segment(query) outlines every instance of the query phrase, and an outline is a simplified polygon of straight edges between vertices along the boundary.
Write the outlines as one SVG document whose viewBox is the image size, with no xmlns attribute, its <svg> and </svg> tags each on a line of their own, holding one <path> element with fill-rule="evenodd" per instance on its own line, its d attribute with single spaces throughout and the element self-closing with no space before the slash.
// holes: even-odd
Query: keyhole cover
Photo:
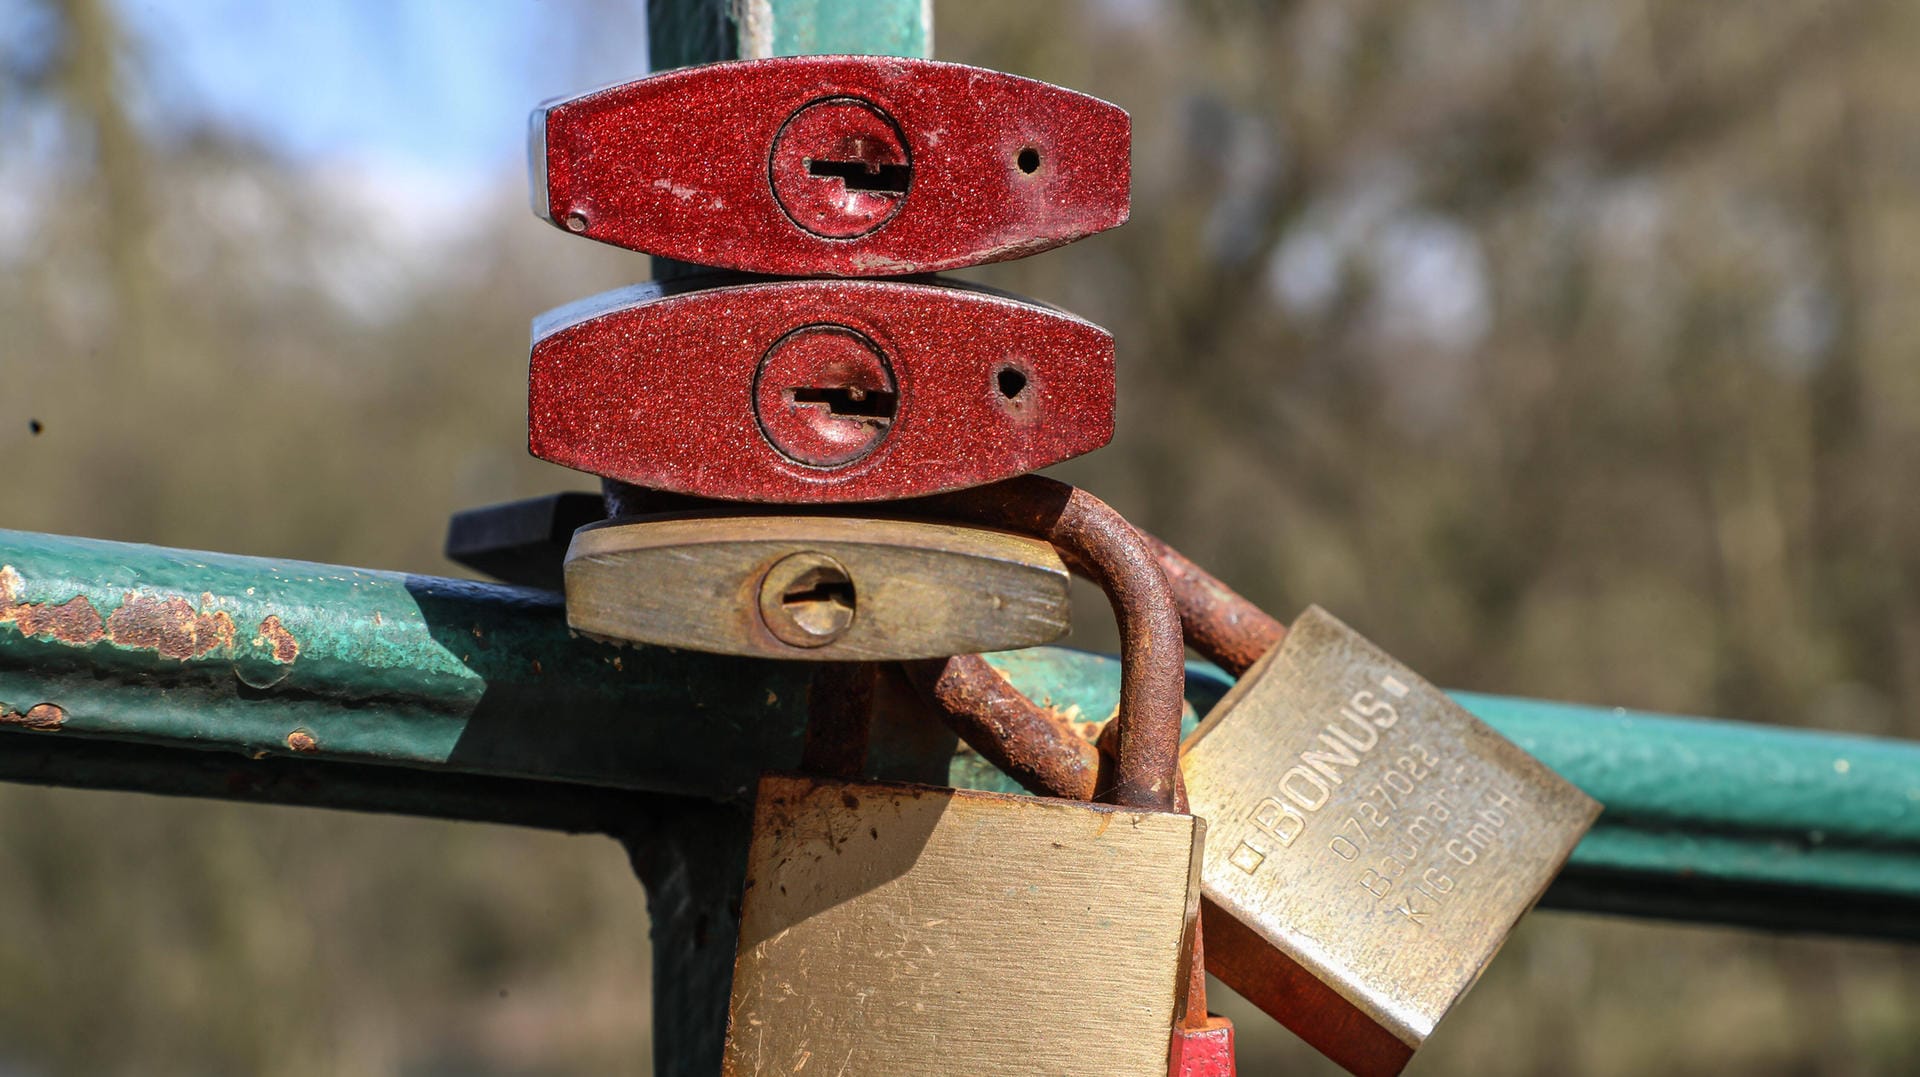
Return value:
<svg viewBox="0 0 1920 1077">
<path fill-rule="evenodd" d="M 897 213 L 907 198 L 913 167 L 903 134 L 891 118 L 877 106 L 855 97 L 832 97 L 807 104 L 787 120 L 775 137 L 769 164 L 772 190 L 783 211 L 801 229 L 827 239 L 853 239 L 876 231 Z"/>
<path fill-rule="evenodd" d="M 811 551 L 791 554 L 776 562 L 766 573 L 760 586 L 759 605 L 763 623 L 773 635 L 789 645 L 805 648 L 821 647 L 843 636 L 852 625 L 856 612 L 856 595 L 851 576 L 843 564 L 828 555 Z"/>
<path fill-rule="evenodd" d="M 823 469 L 843 466 L 865 457 L 885 438 L 893 422 L 899 399 L 893 372 L 877 346 L 869 338 L 846 326 L 823 324 L 802 327 L 784 335 L 765 355 L 757 372 L 753 389 L 755 411 L 762 434 L 775 449 L 796 463 Z"/>
</svg>

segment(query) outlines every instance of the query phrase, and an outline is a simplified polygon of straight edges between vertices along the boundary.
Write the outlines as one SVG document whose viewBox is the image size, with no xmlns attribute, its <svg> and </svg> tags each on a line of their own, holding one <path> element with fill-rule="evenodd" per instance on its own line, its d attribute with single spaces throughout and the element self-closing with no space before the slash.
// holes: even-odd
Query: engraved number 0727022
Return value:
<svg viewBox="0 0 1920 1077">
<path fill-rule="evenodd" d="M 1354 861 L 1378 832 L 1384 831 L 1392 822 L 1392 811 L 1402 803 L 1396 796 L 1403 798 L 1412 795 L 1419 781 L 1427 776 L 1438 763 L 1438 756 L 1424 744 L 1416 744 L 1393 761 L 1395 769 L 1389 769 L 1360 802 L 1329 842 L 1329 848 L 1344 860 Z M 1427 811 L 1443 823 L 1450 813 L 1443 804 L 1429 804 Z M 1426 816 L 1415 819 L 1415 825 L 1424 828 Z"/>
</svg>

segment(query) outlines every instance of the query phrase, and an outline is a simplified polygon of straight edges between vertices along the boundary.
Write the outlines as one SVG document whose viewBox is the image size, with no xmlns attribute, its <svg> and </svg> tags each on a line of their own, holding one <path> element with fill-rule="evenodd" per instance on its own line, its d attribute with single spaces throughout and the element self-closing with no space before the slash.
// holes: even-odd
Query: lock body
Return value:
<svg viewBox="0 0 1920 1077">
<path fill-rule="evenodd" d="M 1045 83 L 956 64 L 886 57 L 808 56 L 721 63 L 681 69 L 545 105 L 532 115 L 529 154 L 534 211 L 560 228 L 614 245 L 702 265 L 781 275 L 886 276 L 923 273 L 1021 257 L 1124 223 L 1129 209 L 1130 120 L 1117 106 Z"/>
<path fill-rule="evenodd" d="M 606 521 L 576 531 L 563 568 L 569 626 L 596 636 L 725 654 L 824 661 L 878 661 L 1019 648 L 1049 642 L 1065 634 L 1070 624 L 1069 576 L 1056 551 L 1040 540 L 993 530 L 911 521 L 770 515 L 712 516 Z"/>
<path fill-rule="evenodd" d="M 1323 610 L 1309 608 L 1275 649 L 1249 670 L 1208 716 L 1183 749 L 1183 770 L 1192 810 L 1211 822 L 1203 901 L 1208 970 L 1347 1069 L 1359 1075 L 1397 1074 L 1448 1008 L 1470 987 L 1600 812 L 1598 804 Z"/>
<path fill-rule="evenodd" d="M 875 281 L 802 280 L 725 286 L 670 294 L 655 284 L 622 290 L 548 313 L 535 323 L 530 365 L 529 446 L 536 458 L 646 487 L 718 499 L 790 503 L 864 501 L 910 497 L 984 484 L 1044 467 L 1102 446 L 1113 436 L 1114 344 L 1105 330 L 1070 315 L 974 288 Z"/>
<path fill-rule="evenodd" d="M 1166 1072 L 1196 901 L 1205 823 L 1190 815 L 941 788 L 770 775 L 762 780 L 756 809 L 730 1015 L 725 1074 L 882 1074 L 1162 1077 Z"/>
</svg>

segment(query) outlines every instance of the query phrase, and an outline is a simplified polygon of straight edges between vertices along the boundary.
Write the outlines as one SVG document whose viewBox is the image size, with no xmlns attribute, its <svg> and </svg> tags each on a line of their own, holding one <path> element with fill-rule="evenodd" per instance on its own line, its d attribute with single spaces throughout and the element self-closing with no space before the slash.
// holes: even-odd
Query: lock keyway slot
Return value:
<svg viewBox="0 0 1920 1077">
<path fill-rule="evenodd" d="M 867 162 L 856 160 L 832 160 L 810 159 L 805 163 L 809 175 L 821 178 L 839 178 L 848 190 L 889 194 L 903 194 L 907 191 L 911 177 L 911 165 Z"/>
<path fill-rule="evenodd" d="M 820 607 L 828 607 L 850 611 L 854 609 L 856 604 L 854 587 L 851 581 L 827 579 L 812 581 L 810 586 L 801 586 L 788 589 L 780 596 L 783 607 L 806 609 Z"/>
<path fill-rule="evenodd" d="M 890 419 L 896 414 L 897 393 L 848 387 L 814 387 L 790 389 L 790 400 L 794 405 L 824 407 L 830 415 L 846 417 Z"/>
</svg>

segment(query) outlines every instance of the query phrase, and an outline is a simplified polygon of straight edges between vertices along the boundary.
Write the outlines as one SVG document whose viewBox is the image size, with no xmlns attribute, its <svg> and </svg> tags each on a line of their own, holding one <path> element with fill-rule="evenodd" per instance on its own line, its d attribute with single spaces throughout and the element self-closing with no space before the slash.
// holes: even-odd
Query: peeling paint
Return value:
<svg viewBox="0 0 1920 1077">
<path fill-rule="evenodd" d="M 128 592 L 122 606 L 109 615 L 106 622 L 107 635 L 117 646 L 154 651 L 164 657 L 183 661 L 203 656 L 217 649 L 232 649 L 235 637 L 235 627 L 231 617 L 224 610 L 209 614 L 196 612 L 187 600 L 178 596 L 162 597 Z"/>
<path fill-rule="evenodd" d="M 25 586 L 23 579 L 11 565 L 0 566 L 0 624 L 13 623 L 23 636 L 48 638 L 81 647 L 98 641 L 105 635 L 105 627 L 97 611 L 85 596 L 78 596 L 58 605 L 27 603 L 18 600 Z"/>
<path fill-rule="evenodd" d="M 260 624 L 258 632 L 253 641 L 256 646 L 265 646 L 270 650 L 273 661 L 283 665 L 292 664 L 298 657 L 301 647 L 299 641 L 283 624 L 277 615 L 269 614 Z"/>
<path fill-rule="evenodd" d="M 150 651 L 181 661 L 204 656 L 216 650 L 233 651 L 236 625 L 225 611 L 200 612 L 185 597 L 126 592 L 121 606 L 103 618 L 88 596 L 79 595 L 60 603 L 30 603 L 20 601 L 26 582 L 12 565 L 0 566 L 0 624 L 12 624 L 25 637 L 52 640 L 82 648 L 104 641 L 125 649 Z M 288 662 L 298 654 L 299 644 L 271 615 L 262 625 L 263 640 L 272 646 L 276 660 Z M 217 605 L 218 600 L 211 592 L 201 594 L 201 610 Z"/>
<path fill-rule="evenodd" d="M 99 641 L 105 634 L 105 627 L 98 612 L 85 596 L 78 596 L 58 605 L 20 603 L 0 608 L 0 621 L 13 621 L 24 636 L 52 639 L 78 646 L 88 645 Z"/>
<path fill-rule="evenodd" d="M 311 732 L 304 729 L 296 729 L 287 735 L 285 743 L 289 749 L 295 752 L 312 752 L 318 749 L 317 741 Z"/>
<path fill-rule="evenodd" d="M 0 725 L 13 725 L 32 730 L 51 731 L 61 728 L 68 719 L 64 708 L 52 703 L 40 703 L 23 712 L 14 711 L 4 704 L 0 704 Z"/>
</svg>

